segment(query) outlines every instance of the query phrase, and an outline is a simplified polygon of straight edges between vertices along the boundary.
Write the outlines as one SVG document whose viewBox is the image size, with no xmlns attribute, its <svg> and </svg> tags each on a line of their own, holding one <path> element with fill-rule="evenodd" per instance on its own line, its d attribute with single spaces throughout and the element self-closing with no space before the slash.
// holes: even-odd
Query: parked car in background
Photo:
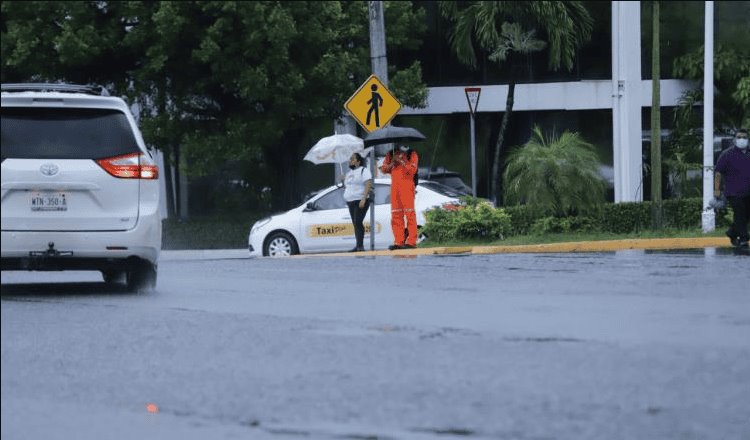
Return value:
<svg viewBox="0 0 750 440">
<path fill-rule="evenodd" d="M 248 237 L 248 245 L 251 256 L 286 256 L 303 253 L 347 251 L 355 246 L 354 231 L 349 212 L 343 197 L 344 187 L 335 185 L 318 192 L 303 204 L 284 213 L 259 220 L 252 227 Z M 375 200 L 375 249 L 386 249 L 393 241 L 390 206 L 390 179 L 375 178 L 374 182 Z M 424 213 L 431 208 L 459 203 L 460 193 L 438 182 L 420 181 L 416 189 L 415 204 L 418 226 L 421 227 L 425 221 Z M 365 240 L 365 248 L 370 249 L 369 233 L 370 217 L 369 211 L 365 220 L 366 235 Z"/>
<path fill-rule="evenodd" d="M 462 180 L 462 176 L 458 172 L 446 170 L 444 167 L 431 168 L 423 167 L 419 167 L 419 178 L 422 179 L 437 182 L 452 188 L 461 195 L 472 195 L 472 189 Z"/>
<path fill-rule="evenodd" d="M 2 84 L 1 141 L 0 149 L 2 155 L 1 270 L 100 270 L 106 282 L 125 281 L 130 290 L 152 288 L 156 282 L 158 257 L 161 249 L 161 219 L 159 209 L 158 169 L 151 152 L 147 149 L 128 106 L 122 99 L 108 96 L 105 90 L 86 86 L 58 84 Z"/>
</svg>

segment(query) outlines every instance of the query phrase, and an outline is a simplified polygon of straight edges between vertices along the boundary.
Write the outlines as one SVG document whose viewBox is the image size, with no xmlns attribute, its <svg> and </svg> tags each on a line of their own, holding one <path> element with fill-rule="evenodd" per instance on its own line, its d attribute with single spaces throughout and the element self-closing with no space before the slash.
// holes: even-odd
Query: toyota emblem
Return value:
<svg viewBox="0 0 750 440">
<path fill-rule="evenodd" d="M 46 163 L 46 164 L 41 165 L 40 170 L 42 174 L 48 176 L 52 176 L 57 174 L 59 170 L 59 168 L 56 164 L 50 163 Z"/>
</svg>

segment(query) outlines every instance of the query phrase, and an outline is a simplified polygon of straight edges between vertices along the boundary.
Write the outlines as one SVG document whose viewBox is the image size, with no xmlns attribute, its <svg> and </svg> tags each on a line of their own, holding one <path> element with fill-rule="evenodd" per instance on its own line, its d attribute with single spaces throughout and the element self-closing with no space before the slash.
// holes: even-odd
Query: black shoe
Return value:
<svg viewBox="0 0 750 440">
<path fill-rule="evenodd" d="M 415 249 L 416 247 L 415 245 L 411 245 L 407 244 L 402 247 L 404 249 Z"/>
<path fill-rule="evenodd" d="M 403 249 L 403 246 L 394 244 L 395 245 L 391 245 L 387 248 L 390 250 L 396 250 Z"/>
<path fill-rule="evenodd" d="M 356 247 L 352 249 L 347 252 L 355 252 L 359 251 L 359 248 Z"/>
<path fill-rule="evenodd" d="M 749 243 L 748 240 L 738 240 L 738 245 L 736 246 L 745 248 L 749 247 Z"/>
<path fill-rule="evenodd" d="M 365 251 L 365 248 L 363 247 L 357 247 L 356 250 L 357 252 L 361 252 Z"/>
<path fill-rule="evenodd" d="M 728 230 L 725 234 L 728 236 L 732 245 L 733 246 L 737 247 L 741 245 L 739 237 L 737 236 L 732 235 Z"/>
</svg>

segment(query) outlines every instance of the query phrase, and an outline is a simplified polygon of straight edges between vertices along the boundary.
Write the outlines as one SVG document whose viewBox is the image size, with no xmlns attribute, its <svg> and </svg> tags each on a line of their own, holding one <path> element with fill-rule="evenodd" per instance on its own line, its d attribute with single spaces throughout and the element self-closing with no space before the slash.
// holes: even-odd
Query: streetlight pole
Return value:
<svg viewBox="0 0 750 440">
<path fill-rule="evenodd" d="M 713 231 L 715 227 L 715 211 L 708 206 L 713 196 L 714 172 L 713 141 L 714 71 L 713 61 L 714 56 L 713 35 L 714 1 L 705 1 L 705 33 L 704 56 L 703 123 L 703 198 L 702 229 L 704 233 Z"/>
</svg>

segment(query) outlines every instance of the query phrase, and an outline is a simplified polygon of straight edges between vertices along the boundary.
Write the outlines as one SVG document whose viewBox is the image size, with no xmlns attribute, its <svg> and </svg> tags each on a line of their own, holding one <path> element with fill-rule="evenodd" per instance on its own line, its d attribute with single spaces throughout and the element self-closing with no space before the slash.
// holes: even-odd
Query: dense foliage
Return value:
<svg viewBox="0 0 750 440">
<path fill-rule="evenodd" d="M 511 231 L 511 221 L 510 216 L 500 209 L 495 209 L 491 204 L 476 198 L 468 197 L 463 199 L 464 204 L 458 209 L 451 210 L 447 209 L 434 209 L 426 212 L 426 225 L 422 227 L 422 232 L 431 239 L 438 241 L 446 241 L 464 239 L 484 239 L 490 241 L 505 238 Z"/>
<path fill-rule="evenodd" d="M 287 206 L 299 196 L 299 169 L 302 155 L 321 136 L 329 135 L 335 118 L 342 114 L 344 102 L 370 73 L 369 18 L 366 2 L 325 1 L 276 1 L 84 2 L 3 1 L 2 6 L 2 82 L 57 81 L 100 84 L 140 105 L 140 121 L 146 142 L 163 150 L 168 159 L 180 153 L 186 158 L 184 170 L 195 176 L 211 172 L 229 161 L 252 162 L 245 179 L 260 187 L 273 186 L 275 206 Z M 424 11 L 408 2 L 386 2 L 387 46 L 418 50 L 424 28 Z M 391 86 L 403 104 L 420 106 L 426 95 L 418 63 L 391 67 Z"/>
<path fill-rule="evenodd" d="M 572 69 L 577 50 L 590 39 L 594 21 L 582 1 L 555 2 L 545 1 L 520 1 L 508 2 L 470 1 L 464 2 L 440 1 L 441 14 L 450 22 L 449 39 L 453 50 L 460 61 L 473 68 L 477 68 L 477 57 L 484 57 L 497 64 L 497 68 L 509 69 L 508 95 L 495 145 L 491 179 L 491 199 L 496 202 L 500 201 L 499 185 L 503 167 L 501 163 L 504 140 L 513 108 L 515 84 L 521 71 L 528 62 L 529 55 L 547 48 L 548 67 L 552 70 Z"/>
<path fill-rule="evenodd" d="M 490 241 L 516 235 L 587 232 L 618 233 L 635 233 L 652 230 L 651 202 L 611 203 L 602 204 L 598 208 L 583 215 L 550 216 L 537 207 L 525 205 L 502 208 L 492 208 L 488 204 L 468 199 L 466 208 L 457 210 L 435 209 L 427 213 L 427 221 L 422 230 L 431 242 L 444 242 L 483 239 Z M 663 227 L 678 230 L 698 230 L 701 225 L 702 198 L 685 198 L 663 201 Z M 717 226 L 722 227 L 731 223 L 731 211 L 725 210 L 717 214 Z M 485 223 L 475 217 L 477 210 L 480 205 L 484 211 L 481 216 Z M 501 234 L 493 235 L 488 231 L 501 231 Z"/>
<path fill-rule="evenodd" d="M 678 77 L 696 81 L 697 88 L 686 91 L 680 98 L 679 106 L 675 108 L 672 131 L 666 145 L 664 163 L 673 177 L 675 187 L 672 191 L 681 196 L 695 196 L 701 193 L 700 179 L 695 178 L 690 181 L 690 171 L 694 174 L 702 169 L 703 155 L 703 117 L 701 109 L 703 97 L 702 85 L 704 53 L 702 45 L 699 49 L 675 59 L 673 70 Z M 717 44 L 714 53 L 714 125 L 716 134 L 733 134 L 736 129 L 750 126 L 750 52 L 746 49 L 734 49 Z"/>
<path fill-rule="evenodd" d="M 542 211 L 559 216 L 589 210 L 604 202 L 606 183 L 598 173 L 599 160 L 592 145 L 588 143 L 577 133 L 565 131 L 559 136 L 554 133 L 545 136 L 539 127 L 535 126 L 532 131 L 532 137 L 524 146 L 517 148 L 510 154 L 504 176 L 505 201 L 507 205 L 527 204 L 538 208 Z"/>
</svg>

